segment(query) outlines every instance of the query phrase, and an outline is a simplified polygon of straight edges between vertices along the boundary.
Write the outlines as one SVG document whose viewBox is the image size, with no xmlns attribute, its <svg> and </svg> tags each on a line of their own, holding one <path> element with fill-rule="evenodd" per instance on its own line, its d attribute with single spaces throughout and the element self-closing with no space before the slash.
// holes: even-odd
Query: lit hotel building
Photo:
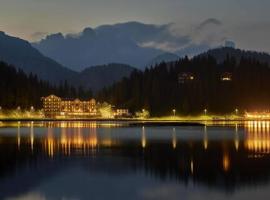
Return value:
<svg viewBox="0 0 270 200">
<path fill-rule="evenodd" d="M 50 95 L 46 97 L 42 97 L 43 107 L 45 117 L 49 117 L 53 118 L 60 117 L 89 117 L 93 117 L 98 116 L 97 108 L 97 104 L 95 100 L 93 99 L 92 99 L 88 101 L 82 101 L 78 99 L 72 100 L 64 100 L 54 95 Z"/>
</svg>

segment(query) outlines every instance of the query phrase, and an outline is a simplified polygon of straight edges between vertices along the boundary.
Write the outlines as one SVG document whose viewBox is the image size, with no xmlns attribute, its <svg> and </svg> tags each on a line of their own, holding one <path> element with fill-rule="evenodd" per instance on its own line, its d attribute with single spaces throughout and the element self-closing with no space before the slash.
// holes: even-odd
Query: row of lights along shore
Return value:
<svg viewBox="0 0 270 200">
<path fill-rule="evenodd" d="M 34 106 L 31 106 L 30 109 L 30 111 L 34 111 L 35 110 Z M 15 109 L 18 111 L 22 110 L 20 106 L 19 106 Z M 0 111 L 2 111 L 2 106 L 0 106 Z"/>
<path fill-rule="evenodd" d="M 234 112 L 237 116 L 239 114 L 239 110 L 236 108 L 234 111 Z M 176 116 L 176 109 L 173 109 L 172 111 L 174 116 Z M 208 110 L 206 109 L 203 110 L 205 116 L 206 115 L 207 115 Z"/>
</svg>

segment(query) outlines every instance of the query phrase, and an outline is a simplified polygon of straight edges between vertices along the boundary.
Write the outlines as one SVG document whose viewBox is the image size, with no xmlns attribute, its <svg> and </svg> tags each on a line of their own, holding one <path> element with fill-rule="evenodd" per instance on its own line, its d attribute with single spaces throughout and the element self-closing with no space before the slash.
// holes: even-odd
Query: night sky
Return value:
<svg viewBox="0 0 270 200">
<path fill-rule="evenodd" d="M 9 34 L 23 38 L 32 41 L 38 40 L 48 34 L 57 32 L 68 33 L 75 33 L 79 32 L 86 27 L 95 27 L 105 24 L 113 24 L 121 22 L 136 21 L 152 24 L 161 24 L 174 23 L 174 34 L 190 34 L 195 31 L 199 24 L 208 19 L 215 20 L 214 28 L 209 28 L 209 32 L 213 32 L 236 42 L 238 47 L 245 49 L 257 50 L 270 52 L 270 41 L 268 38 L 270 34 L 270 0 L 260 0 L 256 1 L 252 0 L 1 0 L 0 7 L 0 30 L 4 31 Z"/>
</svg>

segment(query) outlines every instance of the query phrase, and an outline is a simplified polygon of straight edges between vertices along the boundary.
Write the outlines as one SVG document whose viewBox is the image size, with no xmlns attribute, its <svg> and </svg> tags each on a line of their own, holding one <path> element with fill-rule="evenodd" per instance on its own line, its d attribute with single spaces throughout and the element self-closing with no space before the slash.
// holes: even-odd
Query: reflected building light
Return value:
<svg viewBox="0 0 270 200">
<path fill-rule="evenodd" d="M 66 127 L 65 125 L 62 129 L 61 127 L 61 134 L 60 141 L 61 147 L 64 151 L 64 155 L 67 155 L 68 151 L 67 150 L 67 138 Z"/>
<path fill-rule="evenodd" d="M 176 149 L 177 145 L 177 139 L 176 135 L 175 128 L 173 128 L 172 139 L 172 143 L 173 149 Z"/>
<path fill-rule="evenodd" d="M 192 159 L 190 163 L 190 169 L 192 175 L 194 172 L 194 163 Z"/>
<path fill-rule="evenodd" d="M 269 126 L 270 122 L 268 121 L 255 121 L 254 123 L 250 124 L 248 122 L 248 126 L 245 132 L 245 148 L 246 148 L 251 152 L 257 154 L 269 154 L 270 152 L 270 137 Z M 250 125 L 254 127 L 249 127 Z"/>
<path fill-rule="evenodd" d="M 71 151 L 71 141 L 69 139 L 68 144 L 68 154 L 70 157 Z"/>
<path fill-rule="evenodd" d="M 203 139 L 204 145 L 204 149 L 207 150 L 208 146 L 208 139 L 207 126 L 204 126 L 204 141 Z"/>
<path fill-rule="evenodd" d="M 228 154 L 226 152 L 223 156 L 222 165 L 223 163 L 223 169 L 225 172 L 229 170 L 230 166 L 230 159 Z"/>
<path fill-rule="evenodd" d="M 52 127 L 69 128 L 95 128 L 97 127 L 97 123 L 95 122 L 76 122 L 72 121 L 66 122 L 67 121 L 63 121 L 61 122 L 46 122 L 45 121 L 44 126 L 48 127 Z M 109 123 L 104 125 L 105 127 L 110 125 L 112 126 L 116 126 L 116 124 L 109 124 Z"/>
<path fill-rule="evenodd" d="M 31 122 L 30 133 L 30 137 L 31 149 L 33 152 L 34 146 L 34 131 L 33 122 Z"/>
<path fill-rule="evenodd" d="M 234 142 L 235 148 L 237 152 L 239 149 L 239 139 L 237 137 Z"/>
<path fill-rule="evenodd" d="M 146 139 L 145 128 L 143 125 L 142 129 L 142 133 L 141 142 L 142 147 L 145 148 L 146 146 Z"/>
<path fill-rule="evenodd" d="M 236 122 L 235 129 L 235 136 L 234 143 L 236 151 L 238 151 L 239 147 L 239 138 L 238 129 L 238 125 Z"/>
<path fill-rule="evenodd" d="M 61 146 L 64 150 L 65 154 L 70 153 L 70 149 L 74 147 L 80 149 L 84 149 L 84 151 L 89 148 L 96 148 L 97 144 L 98 146 L 98 141 L 96 132 L 95 128 L 91 128 L 89 129 L 90 131 L 88 136 L 84 136 L 82 132 L 81 128 L 77 128 L 79 129 L 75 129 L 75 131 L 72 137 L 71 136 L 67 136 L 66 130 L 61 132 L 61 136 L 60 141 Z M 110 141 L 102 141 L 107 143 L 105 144 L 103 144 L 108 146 L 112 144 L 112 143 L 111 139 Z"/>
<path fill-rule="evenodd" d="M 45 144 L 47 148 L 47 153 L 49 157 L 53 157 L 54 153 L 54 142 L 55 144 L 53 134 L 53 128 L 48 128 L 48 130 L 47 141 L 45 143 L 47 144 Z"/>
<path fill-rule="evenodd" d="M 70 155 L 72 149 L 81 150 L 85 155 L 91 148 L 92 152 L 94 150 L 100 145 L 107 147 L 111 147 L 113 145 L 117 145 L 120 143 L 116 141 L 114 141 L 110 138 L 106 138 L 102 139 L 99 142 L 97 135 L 96 129 L 97 128 L 93 127 L 89 129 L 89 134 L 85 134 L 83 130 L 86 130 L 84 129 L 78 128 L 72 129 L 71 133 L 69 130 L 71 129 L 62 128 L 61 131 L 60 138 L 54 137 L 53 130 L 53 128 L 48 128 L 48 134 L 44 144 L 46 154 L 47 153 L 52 158 L 56 151 L 57 150 L 61 149 L 65 156 L 66 155 Z M 143 130 L 142 137 L 142 146 L 145 147 L 146 145 L 146 138 L 145 133 Z"/>
<path fill-rule="evenodd" d="M 54 155 L 54 141 L 53 137 L 51 138 L 50 136 L 47 141 L 47 145 L 48 153 L 49 157 L 53 157 Z"/>
<path fill-rule="evenodd" d="M 20 130 L 20 124 L 18 121 L 17 135 L 17 144 L 19 150 L 20 148 L 21 141 Z"/>
<path fill-rule="evenodd" d="M 88 144 L 92 149 L 97 147 L 98 143 L 96 128 L 97 127 L 91 127 L 90 130 L 89 135 Z"/>
</svg>

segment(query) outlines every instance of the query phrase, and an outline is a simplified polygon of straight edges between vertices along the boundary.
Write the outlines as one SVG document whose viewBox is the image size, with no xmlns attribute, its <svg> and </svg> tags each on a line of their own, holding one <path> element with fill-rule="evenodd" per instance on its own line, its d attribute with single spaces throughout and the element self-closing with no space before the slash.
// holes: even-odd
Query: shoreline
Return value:
<svg viewBox="0 0 270 200">
<path fill-rule="evenodd" d="M 203 119 L 189 118 L 183 119 L 185 118 L 177 119 L 168 119 L 150 118 L 146 119 L 134 118 L 75 118 L 68 118 L 64 119 L 57 118 L 59 119 L 53 118 L 0 118 L 0 121 L 4 122 L 13 121 L 61 121 L 110 121 L 137 122 L 225 122 L 233 122 L 240 121 L 238 122 L 245 121 L 270 121 L 270 119 L 255 119 L 250 118 L 228 119 Z"/>
<path fill-rule="evenodd" d="M 65 119 L 45 118 L 0 118 L 0 122 L 18 122 L 16 121 L 25 122 L 43 122 L 41 121 L 48 122 L 59 122 L 63 121 L 78 122 L 80 121 L 85 122 L 89 121 L 90 122 L 96 121 L 97 122 L 104 122 L 108 121 L 115 122 L 120 122 L 149 123 L 191 123 L 196 122 L 194 123 L 201 122 L 213 122 L 211 123 L 220 122 L 237 122 L 258 121 L 270 121 L 270 119 L 251 119 L 247 118 L 231 119 L 209 119 L 211 118 L 205 119 L 188 118 L 174 119 L 167 119 L 151 118 L 147 119 L 131 118 L 75 118 L 77 119 L 71 118 Z"/>
</svg>

